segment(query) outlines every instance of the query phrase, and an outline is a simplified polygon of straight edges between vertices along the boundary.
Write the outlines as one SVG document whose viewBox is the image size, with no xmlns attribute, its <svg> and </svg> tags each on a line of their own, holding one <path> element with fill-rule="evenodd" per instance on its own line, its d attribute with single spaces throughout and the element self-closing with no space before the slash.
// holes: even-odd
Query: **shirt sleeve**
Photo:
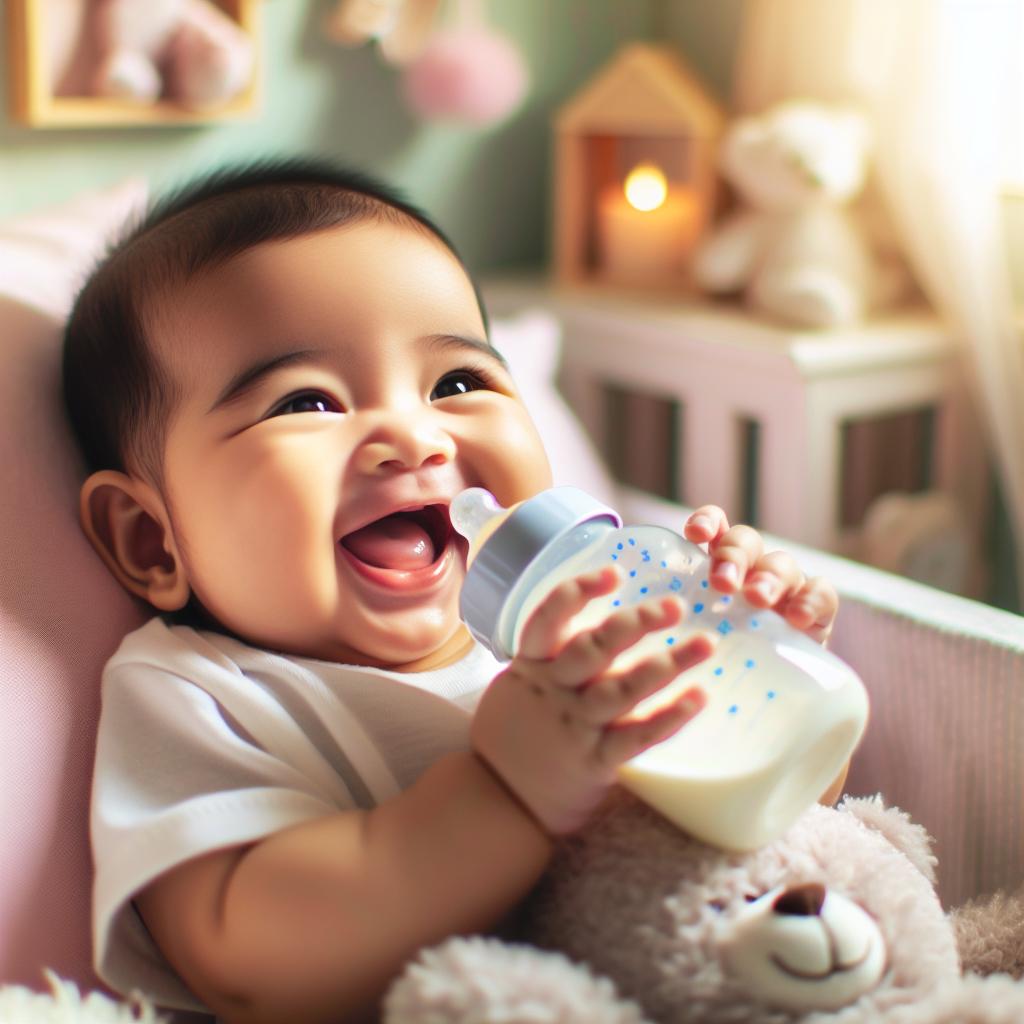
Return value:
<svg viewBox="0 0 1024 1024">
<path fill-rule="evenodd" d="M 119 992 L 139 991 L 163 1006 L 203 1010 L 156 948 L 130 900 L 161 873 L 205 853 L 255 841 L 284 828 L 356 806 L 344 783 L 284 712 L 279 703 L 230 664 L 206 658 L 164 629 L 164 635 L 151 631 L 170 651 L 158 657 L 150 650 L 143 659 L 120 650 L 104 672 L 102 706 L 93 784 L 91 830 L 95 872 L 93 900 L 94 954 L 99 975 Z"/>
</svg>

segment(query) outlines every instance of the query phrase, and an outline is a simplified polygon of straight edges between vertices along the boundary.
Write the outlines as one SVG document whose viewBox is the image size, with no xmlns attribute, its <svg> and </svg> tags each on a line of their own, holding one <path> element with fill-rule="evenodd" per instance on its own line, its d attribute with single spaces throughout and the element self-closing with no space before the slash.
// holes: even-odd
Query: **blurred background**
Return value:
<svg viewBox="0 0 1024 1024">
<path fill-rule="evenodd" d="M 328 37 L 323 23 L 338 5 L 334 0 L 261 0 L 261 96 L 259 110 L 242 118 L 189 128 L 136 126 L 132 129 L 34 130 L 7 119 L 0 128 L 0 213 L 17 211 L 136 173 L 148 176 L 156 190 L 222 161 L 273 153 L 322 152 L 370 168 L 404 189 L 445 227 L 475 273 L 512 266 L 542 266 L 548 255 L 552 118 L 557 109 L 628 40 L 666 39 L 674 42 L 721 96 L 729 90 L 742 6 L 741 0 L 494 0 L 485 6 L 489 23 L 513 41 L 529 70 L 529 89 L 516 113 L 499 124 L 482 128 L 417 118 L 400 93 L 402 69 L 388 63 L 373 45 L 341 47 Z M 458 14 L 448 3 L 436 16 L 441 24 Z"/>
<path fill-rule="evenodd" d="M 1024 488 L 1021 342 L 1015 303 L 1017 235 L 1024 241 L 1021 59 L 1024 19 L 1018 0 L 910 0 L 897 6 L 882 0 L 247 0 L 212 4 L 230 29 L 180 0 L 5 0 L 6 118 L 0 121 L 0 217 L 17 218 L 135 176 L 156 193 L 223 162 L 273 155 L 324 154 L 371 170 L 398 186 L 447 230 L 501 317 L 540 311 L 557 321 L 563 360 L 559 382 L 615 479 L 675 502 L 723 502 L 733 519 L 1019 612 Z M 787 242 L 813 270 L 841 257 L 840 294 L 824 290 L 785 305 L 779 280 L 728 271 L 751 231 L 750 213 L 794 213 L 804 214 Z M 701 395 L 687 393 L 686 361 L 711 381 L 752 376 L 776 400 L 734 389 L 718 447 L 693 449 L 693 414 Z M 653 161 L 665 187 L 649 214 L 617 179 Z M 212 78 L 188 64 L 203 47 L 219 51 Z M 640 351 L 648 353 L 658 387 L 630 369 Z M 878 281 L 895 264 L 899 283 L 885 299 L 875 299 Z M 707 145 L 709 176 L 695 176 L 695 155 Z M 804 105 L 790 121 L 770 120 L 792 100 Z M 601 363 L 600 397 L 587 373 Z M 184 24 L 193 33 L 191 50 L 176 33 Z M 728 462 L 726 475 L 698 463 Z M 849 248 L 871 233 L 873 249 Z M 853 105 L 860 128 L 843 118 Z"/>
</svg>

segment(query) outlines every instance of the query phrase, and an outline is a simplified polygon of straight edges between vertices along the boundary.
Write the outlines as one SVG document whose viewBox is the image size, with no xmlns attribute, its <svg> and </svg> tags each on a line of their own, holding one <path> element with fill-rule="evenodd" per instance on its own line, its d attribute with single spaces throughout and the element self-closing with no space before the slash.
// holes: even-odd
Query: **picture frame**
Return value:
<svg viewBox="0 0 1024 1024">
<path fill-rule="evenodd" d="M 62 0 L 6 0 L 10 114 L 16 121 L 33 128 L 81 128 L 194 125 L 251 116 L 258 110 L 260 99 L 260 74 L 262 30 L 260 14 L 261 0 L 216 0 L 217 5 L 252 39 L 255 58 L 250 81 L 243 91 L 225 103 L 196 110 L 165 98 L 149 101 L 93 95 L 58 95 L 52 85 L 52 42 L 62 33 L 68 35 L 68 4 Z"/>
</svg>

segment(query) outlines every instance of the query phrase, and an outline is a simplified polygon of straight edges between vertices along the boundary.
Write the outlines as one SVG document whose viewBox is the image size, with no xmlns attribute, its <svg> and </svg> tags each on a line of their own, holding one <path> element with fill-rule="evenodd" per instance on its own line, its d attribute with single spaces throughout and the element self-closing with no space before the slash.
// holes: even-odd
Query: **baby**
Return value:
<svg viewBox="0 0 1024 1024">
<path fill-rule="evenodd" d="M 229 1022 L 373 1020 L 384 988 L 416 950 L 452 934 L 496 929 L 538 880 L 556 837 L 580 826 L 614 783 L 618 765 L 682 727 L 703 705 L 699 688 L 642 721 L 629 711 L 713 649 L 705 635 L 616 671 L 615 657 L 683 615 L 679 603 L 664 598 L 609 617 L 599 628 L 574 635 L 572 617 L 617 583 L 611 568 L 558 587 L 528 621 L 517 657 L 504 667 L 473 641 L 458 616 L 465 550 L 448 522 L 448 503 L 466 486 L 484 486 L 507 506 L 551 485 L 544 449 L 500 354 L 490 346 L 480 297 L 450 242 L 422 213 L 368 178 L 314 162 L 279 162 L 215 174 L 162 202 L 112 250 L 83 288 L 67 327 L 64 356 L 65 402 L 91 472 L 80 493 L 83 528 L 114 576 L 159 614 L 125 639 L 105 668 L 92 809 L 95 950 L 99 974 L 122 993 L 136 989 L 168 1007 L 209 1009 Z M 830 584 L 804 578 L 791 557 L 765 549 L 754 529 L 729 526 L 721 509 L 706 505 L 687 520 L 686 536 L 711 547 L 714 585 L 780 611 L 795 625 L 824 640 L 837 610 Z"/>
</svg>

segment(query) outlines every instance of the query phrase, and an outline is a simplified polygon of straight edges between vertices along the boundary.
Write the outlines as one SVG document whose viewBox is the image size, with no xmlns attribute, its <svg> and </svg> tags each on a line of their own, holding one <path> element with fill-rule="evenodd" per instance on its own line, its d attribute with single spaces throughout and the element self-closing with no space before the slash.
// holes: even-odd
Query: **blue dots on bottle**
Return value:
<svg viewBox="0 0 1024 1024">
<path fill-rule="evenodd" d="M 728 604 L 731 602 L 732 598 L 730 595 L 723 595 L 721 599 L 723 604 Z"/>
<path fill-rule="evenodd" d="M 635 546 L 636 542 L 635 538 L 629 538 L 628 542 L 630 546 Z"/>
<path fill-rule="evenodd" d="M 693 606 L 693 610 L 695 614 L 699 614 L 703 611 L 705 606 L 703 602 L 698 602 Z"/>
<path fill-rule="evenodd" d="M 667 568 L 667 561 L 663 560 L 660 562 L 662 568 Z"/>
<path fill-rule="evenodd" d="M 617 607 L 621 605 L 621 603 L 622 603 L 620 599 L 616 599 L 612 602 L 613 606 L 613 607 Z"/>
<path fill-rule="evenodd" d="M 618 560 L 618 555 L 615 553 L 611 553 L 611 557 L 613 561 Z"/>
<path fill-rule="evenodd" d="M 669 584 L 669 589 L 674 592 L 678 592 L 683 586 L 682 580 L 674 576 Z"/>
<path fill-rule="evenodd" d="M 759 626 L 759 620 L 755 618 L 750 620 L 750 627 L 753 629 L 757 629 Z"/>
<path fill-rule="evenodd" d="M 645 586 L 640 588 L 640 594 L 644 594 L 648 593 L 648 587 Z"/>
<path fill-rule="evenodd" d="M 752 668 L 756 665 L 754 659 L 747 659 L 745 662 L 745 666 L 748 670 Z"/>
<path fill-rule="evenodd" d="M 706 580 L 702 580 L 700 584 L 701 588 L 703 589 L 707 589 L 710 583 Z"/>
<path fill-rule="evenodd" d="M 637 570 L 633 569 L 632 571 L 631 569 L 629 574 L 631 578 L 636 577 L 637 573 Z"/>
<path fill-rule="evenodd" d="M 672 646 L 670 645 L 674 645 L 676 638 L 674 637 L 668 637 L 666 640 L 667 645 Z"/>
<path fill-rule="evenodd" d="M 768 690 L 766 694 L 767 700 L 774 700 L 777 695 L 776 691 L 772 690 Z"/>
<path fill-rule="evenodd" d="M 645 549 L 641 551 L 642 560 L 645 562 L 650 562 L 650 555 L 648 550 Z"/>
<path fill-rule="evenodd" d="M 735 628 L 728 621 L 723 619 L 716 628 L 718 632 L 724 636 L 728 635 Z"/>
<path fill-rule="evenodd" d="M 617 545 L 617 550 L 623 550 L 624 546 L 620 541 Z"/>
<path fill-rule="evenodd" d="M 728 710 L 729 714 L 734 715 L 739 712 L 739 706 L 733 703 Z"/>
<path fill-rule="evenodd" d="M 720 676 L 723 674 L 724 670 L 720 665 L 713 670 L 713 674 L 716 676 Z"/>
</svg>

